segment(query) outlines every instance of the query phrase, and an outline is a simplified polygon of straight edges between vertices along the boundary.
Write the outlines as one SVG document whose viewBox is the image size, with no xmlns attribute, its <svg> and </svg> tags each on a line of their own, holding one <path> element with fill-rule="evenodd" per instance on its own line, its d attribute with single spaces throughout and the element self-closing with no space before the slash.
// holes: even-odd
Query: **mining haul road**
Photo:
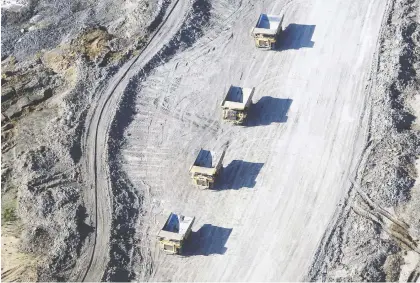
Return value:
<svg viewBox="0 0 420 283">
<path fill-rule="evenodd" d="M 151 264 L 150 275 L 137 280 L 168 281 L 298 281 L 305 277 L 323 236 L 351 185 L 349 179 L 353 177 L 365 145 L 369 118 L 369 81 L 375 68 L 375 53 L 387 2 L 382 0 L 242 1 L 222 1 L 211 1 L 211 19 L 203 28 L 203 34 L 189 48 L 183 49 L 155 68 L 132 94 L 136 96 L 135 114 L 132 122 L 126 130 L 122 165 L 128 177 L 144 198 L 138 234 L 145 260 Z M 185 248 L 184 256 L 171 256 L 159 251 L 154 237 L 170 211 L 196 217 L 191 237 Z M 210 149 L 218 148 L 228 142 L 229 146 L 223 164 L 223 170 L 215 190 L 201 190 L 193 186 L 188 171 L 199 148 Z M 231 84 L 246 87 L 255 87 L 252 109 L 246 126 L 235 126 L 221 121 L 221 101 Z M 250 32 L 260 13 L 279 14 L 284 13 L 283 31 L 279 50 L 269 51 L 255 48 Z M 104 141 L 93 140 L 98 153 L 90 157 L 103 164 Z M 108 122 L 104 120 L 104 126 L 99 127 L 104 137 Z M 103 174 L 92 172 L 92 176 Z"/>
<path fill-rule="evenodd" d="M 86 119 L 87 123 L 82 143 L 83 157 L 83 177 L 88 187 L 84 194 L 84 201 L 89 217 L 95 231 L 87 244 L 80 262 L 78 264 L 80 272 L 75 277 L 75 281 L 97 282 L 101 281 L 109 262 L 112 214 L 112 194 L 108 162 L 108 140 L 110 128 L 119 104 L 121 97 L 131 78 L 136 75 L 153 56 L 172 38 L 179 28 L 189 7 L 188 2 L 180 0 L 172 2 L 160 26 L 156 30 L 145 47 L 140 54 L 125 64 L 116 75 L 112 77 L 100 93 L 96 95 Z"/>
</svg>

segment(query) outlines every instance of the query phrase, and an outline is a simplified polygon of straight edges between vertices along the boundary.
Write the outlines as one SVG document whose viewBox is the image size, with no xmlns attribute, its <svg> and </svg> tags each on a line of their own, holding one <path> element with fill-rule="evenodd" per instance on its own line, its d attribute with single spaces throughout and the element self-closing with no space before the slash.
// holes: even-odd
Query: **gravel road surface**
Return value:
<svg viewBox="0 0 420 283">
<path fill-rule="evenodd" d="M 186 9 L 184 2 L 175 2 L 168 10 L 168 14 L 163 23 L 162 27 L 156 33 L 146 48 L 140 56 L 133 59 L 124 65 L 118 73 L 112 78 L 104 91 L 98 96 L 98 100 L 94 102 L 88 121 L 87 129 L 83 145 L 85 160 L 85 167 L 84 171 L 86 176 L 90 177 L 90 188 L 84 196 L 84 200 L 88 208 L 88 212 L 91 218 L 91 222 L 95 224 L 96 229 L 87 253 L 85 269 L 79 274 L 76 280 L 81 280 L 90 282 L 101 281 L 103 275 L 109 260 L 109 246 L 112 216 L 111 189 L 108 162 L 106 153 L 108 149 L 107 140 L 109 130 L 123 92 L 131 77 L 135 75 L 143 66 L 147 62 L 161 49 L 163 45 L 169 41 L 177 30 L 182 22 L 182 16 Z"/>
<path fill-rule="evenodd" d="M 141 235 L 148 238 L 142 242 L 142 249 L 150 251 L 152 267 L 150 280 L 197 281 L 257 280 L 262 281 L 295 281 L 304 278 L 322 237 L 350 186 L 350 179 L 364 147 L 368 117 L 366 113 L 366 90 L 381 24 L 387 1 L 315 0 L 317 1 L 228 2 L 212 3 L 212 21 L 204 27 L 204 35 L 188 49 L 175 55 L 171 60 L 157 68 L 145 81 L 141 81 L 133 94 L 137 96 L 134 119 L 126 131 L 126 144 L 123 151 L 125 169 L 131 182 L 144 194 L 145 201 Z M 196 217 L 192 236 L 182 257 L 170 256 L 159 251 L 155 242 L 155 235 L 170 211 Z M 216 191 L 198 190 L 193 185 L 187 172 L 199 148 L 217 149 L 227 142 L 229 146 L 224 162 L 224 169 Z M 256 88 L 253 107 L 248 124 L 242 127 L 221 123 L 221 101 L 230 84 Z M 285 13 L 281 48 L 277 51 L 257 50 L 249 33 L 261 11 L 273 14 Z"/>
</svg>

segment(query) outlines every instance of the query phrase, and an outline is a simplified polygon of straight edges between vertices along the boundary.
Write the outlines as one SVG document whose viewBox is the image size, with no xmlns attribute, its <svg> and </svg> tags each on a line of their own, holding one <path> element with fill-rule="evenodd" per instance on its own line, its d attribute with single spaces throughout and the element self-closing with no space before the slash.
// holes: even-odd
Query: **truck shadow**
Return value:
<svg viewBox="0 0 420 283">
<path fill-rule="evenodd" d="M 313 48 L 314 44 L 311 40 L 315 29 L 315 25 L 290 24 L 286 28 L 280 35 L 278 39 L 278 46 L 275 48 L 280 51 L 292 49 L 309 48 Z"/>
<path fill-rule="evenodd" d="M 212 224 L 205 224 L 196 232 L 191 232 L 191 234 L 185 245 L 182 255 L 185 256 L 207 255 L 219 254 L 221 255 L 225 253 L 227 249 L 225 245 L 233 229 L 234 228 L 226 228 L 210 225 Z"/>
<path fill-rule="evenodd" d="M 284 123 L 288 120 L 287 113 L 289 109 L 293 99 L 272 98 L 274 97 L 266 96 L 260 99 L 257 103 L 251 106 L 247 119 L 245 126 L 250 127 L 256 126 L 269 125 L 272 123 Z"/>
<path fill-rule="evenodd" d="M 255 180 L 264 164 L 265 163 L 258 163 L 248 162 L 240 160 L 233 160 L 227 167 L 223 168 L 222 172 L 215 184 L 214 189 L 219 191 L 222 190 L 237 190 L 243 188 L 253 188 L 257 182 Z"/>
</svg>

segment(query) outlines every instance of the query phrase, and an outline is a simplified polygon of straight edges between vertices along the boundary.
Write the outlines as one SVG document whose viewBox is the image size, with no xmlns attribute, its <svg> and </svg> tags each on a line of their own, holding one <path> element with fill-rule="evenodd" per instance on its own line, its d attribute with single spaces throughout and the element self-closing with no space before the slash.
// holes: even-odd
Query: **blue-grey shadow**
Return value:
<svg viewBox="0 0 420 283">
<path fill-rule="evenodd" d="M 225 245 L 233 229 L 234 228 L 226 228 L 210 225 L 212 224 L 205 224 L 196 232 L 192 232 L 185 244 L 182 255 L 185 256 L 207 255 L 219 254 L 221 255 L 225 253 L 227 249 Z"/>
<path fill-rule="evenodd" d="M 287 113 L 290 107 L 293 100 L 288 98 L 287 99 L 279 98 L 274 98 L 269 96 L 265 96 L 260 99 L 257 103 L 252 105 L 249 111 L 245 126 L 249 127 L 258 126 L 269 125 L 272 123 L 284 123 L 288 121 Z"/>
<path fill-rule="evenodd" d="M 207 150 L 201 149 L 196 159 L 196 161 L 195 165 L 198 166 L 202 167 L 211 168 L 212 166 L 213 161 L 213 157 L 211 151 Z"/>
<path fill-rule="evenodd" d="M 313 48 L 315 43 L 311 40 L 316 26 L 314 25 L 291 24 L 290 23 L 278 37 L 276 46 L 276 50 L 280 51 L 284 50 L 306 48 Z"/>
<path fill-rule="evenodd" d="M 240 160 L 233 160 L 227 167 L 223 168 L 221 173 L 215 183 L 214 189 L 218 191 L 225 190 L 237 190 L 243 188 L 253 188 L 256 183 L 256 178 L 264 164 L 265 163 L 260 163 L 248 162 Z"/>
</svg>

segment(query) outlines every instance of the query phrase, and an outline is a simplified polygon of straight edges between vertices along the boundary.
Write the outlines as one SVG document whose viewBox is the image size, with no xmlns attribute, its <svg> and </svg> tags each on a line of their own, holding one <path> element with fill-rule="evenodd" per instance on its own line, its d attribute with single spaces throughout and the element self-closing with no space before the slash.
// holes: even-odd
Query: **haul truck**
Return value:
<svg viewBox="0 0 420 283">
<path fill-rule="evenodd" d="M 277 39 L 282 31 L 281 25 L 284 18 L 276 15 L 261 14 L 256 25 L 252 30 L 252 35 L 254 38 L 256 47 L 263 48 L 274 49 L 276 46 Z"/>
<path fill-rule="evenodd" d="M 223 120 L 239 125 L 243 124 L 247 116 L 247 113 L 252 103 L 252 97 L 254 93 L 254 88 L 244 88 L 233 86 L 231 86 L 224 99 L 221 104 L 223 114 L 222 116 Z"/>
<path fill-rule="evenodd" d="M 191 233 L 192 226 L 195 219 L 194 217 L 189 217 L 173 213 L 170 214 L 162 229 L 161 229 L 157 235 L 157 239 L 162 250 L 168 253 L 173 254 L 181 254 L 184 243 Z"/>
<path fill-rule="evenodd" d="M 222 167 L 222 162 L 226 151 L 226 147 L 224 150 L 218 153 L 214 151 L 200 149 L 197 157 L 193 165 L 191 166 L 189 171 L 194 184 L 203 189 L 209 189 L 213 188 L 214 184 L 216 178 L 220 172 Z"/>
</svg>

